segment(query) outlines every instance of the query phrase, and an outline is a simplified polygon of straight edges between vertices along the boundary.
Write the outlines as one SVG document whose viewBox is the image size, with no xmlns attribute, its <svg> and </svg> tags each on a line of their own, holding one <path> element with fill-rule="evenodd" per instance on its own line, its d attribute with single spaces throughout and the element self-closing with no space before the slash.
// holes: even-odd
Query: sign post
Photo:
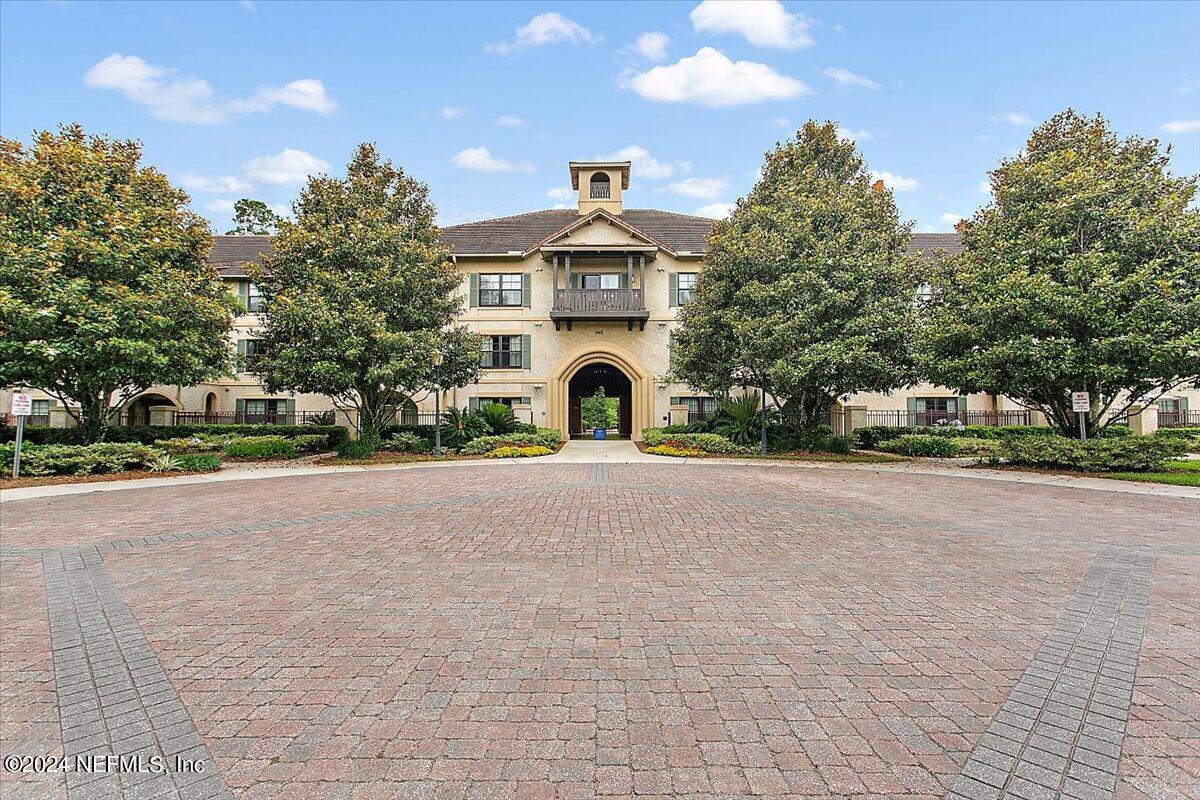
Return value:
<svg viewBox="0 0 1200 800">
<path fill-rule="evenodd" d="M 1090 396 L 1088 392 L 1072 392 L 1072 400 L 1073 410 L 1077 413 L 1080 429 L 1080 437 L 1081 441 L 1087 441 L 1087 436 L 1086 427 L 1087 417 L 1090 412 Z"/>
<path fill-rule="evenodd" d="M 32 395 L 20 393 L 14 393 L 11 397 L 10 414 L 16 417 L 16 433 L 12 473 L 13 480 L 19 478 L 21 454 L 25 421 L 25 417 L 32 413 Z"/>
</svg>

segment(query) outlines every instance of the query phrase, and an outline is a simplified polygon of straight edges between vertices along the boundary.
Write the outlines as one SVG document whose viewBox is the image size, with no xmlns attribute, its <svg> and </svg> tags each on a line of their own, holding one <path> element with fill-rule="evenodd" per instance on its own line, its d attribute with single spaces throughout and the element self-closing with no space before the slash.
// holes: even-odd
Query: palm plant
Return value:
<svg viewBox="0 0 1200 800">
<path fill-rule="evenodd" d="M 487 424 L 482 416 L 465 408 L 459 409 L 452 406 L 446 410 L 443 416 L 441 439 L 443 444 L 452 448 L 459 448 L 481 435 L 485 435 L 489 430 Z"/>
<path fill-rule="evenodd" d="M 480 405 L 478 413 L 493 435 L 502 435 L 510 433 L 515 429 L 518 423 L 510 407 L 500 403 L 489 402 Z"/>
<path fill-rule="evenodd" d="M 713 432 L 724 436 L 736 444 L 747 445 L 758 442 L 761 432 L 762 419 L 759 410 L 759 396 L 750 392 L 747 392 L 740 397 L 727 399 L 721 406 L 712 428 Z M 769 423 L 774 413 L 768 413 Z"/>
</svg>

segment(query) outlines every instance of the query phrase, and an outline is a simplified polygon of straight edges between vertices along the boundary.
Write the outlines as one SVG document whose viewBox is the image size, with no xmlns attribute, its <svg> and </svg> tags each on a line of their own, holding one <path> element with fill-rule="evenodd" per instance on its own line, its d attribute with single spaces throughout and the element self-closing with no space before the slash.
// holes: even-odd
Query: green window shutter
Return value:
<svg viewBox="0 0 1200 800">
<path fill-rule="evenodd" d="M 479 275 L 476 273 L 469 273 L 469 307 L 474 308 L 479 307 Z"/>
<path fill-rule="evenodd" d="M 914 397 L 908 397 L 907 400 L 907 410 L 910 412 L 914 412 L 918 411 L 918 399 Z"/>
<path fill-rule="evenodd" d="M 1185 396 L 1181 396 L 1178 401 L 1178 407 L 1179 411 L 1184 412 L 1188 411 L 1188 398 Z"/>
<path fill-rule="evenodd" d="M 679 307 L 678 290 L 678 273 L 672 271 L 669 275 L 669 307 Z"/>
<path fill-rule="evenodd" d="M 571 289 L 582 289 L 582 275 L 577 272 L 571 275 Z"/>
<path fill-rule="evenodd" d="M 245 411 L 245 400 L 240 398 L 235 400 L 235 411 L 238 419 L 244 419 Z"/>
<path fill-rule="evenodd" d="M 246 339 L 237 340 L 237 346 L 236 369 L 239 373 L 245 371 L 246 361 Z"/>
<path fill-rule="evenodd" d="M 468 409 L 471 411 L 477 411 L 479 408 L 479 397 L 470 397 L 468 400 Z"/>
<path fill-rule="evenodd" d="M 294 399 L 286 399 L 284 402 L 284 413 L 288 415 L 294 414 L 295 410 L 295 403 Z"/>
<path fill-rule="evenodd" d="M 676 396 L 671 396 L 669 399 L 669 406 L 676 406 L 681 405 L 680 397 Z"/>
<path fill-rule="evenodd" d="M 527 308 L 531 307 L 531 289 L 532 277 L 531 273 L 524 273 L 522 276 L 522 305 Z"/>
<path fill-rule="evenodd" d="M 240 303 L 242 312 L 245 312 L 248 307 L 248 290 L 249 282 L 243 280 L 238 282 L 238 299 Z"/>
<path fill-rule="evenodd" d="M 675 332 L 672 330 L 668 332 L 668 367 L 669 371 L 673 369 L 674 355 L 674 338 Z"/>
<path fill-rule="evenodd" d="M 523 396 L 519 398 L 519 404 L 524 405 L 531 405 L 531 396 Z"/>
<path fill-rule="evenodd" d="M 531 334 L 523 334 L 521 340 L 521 347 L 522 369 L 529 370 L 532 368 Z"/>
<path fill-rule="evenodd" d="M 623 272 L 619 274 L 618 287 L 622 289 L 629 289 L 629 277 L 627 272 Z"/>
</svg>

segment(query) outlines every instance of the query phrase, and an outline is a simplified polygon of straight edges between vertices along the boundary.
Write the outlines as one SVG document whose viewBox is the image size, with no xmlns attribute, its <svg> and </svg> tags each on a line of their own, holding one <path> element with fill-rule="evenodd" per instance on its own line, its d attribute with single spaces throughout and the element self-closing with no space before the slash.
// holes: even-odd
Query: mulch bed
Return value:
<svg viewBox="0 0 1200 800">
<path fill-rule="evenodd" d="M 192 474 L 207 474 L 205 473 L 191 473 L 179 471 L 155 472 L 141 470 L 116 473 L 81 475 L 64 475 L 29 477 L 23 477 L 15 480 L 8 478 L 0 481 L 0 490 L 50 485 L 88 483 L 174 477 Z"/>
<path fill-rule="evenodd" d="M 849 454 L 841 454 L 800 451 L 774 451 L 764 455 L 759 453 L 747 454 L 726 454 L 701 452 L 689 457 L 719 459 L 758 460 L 801 461 L 844 463 L 898 463 L 912 460 L 903 456 L 870 452 L 857 452 Z M 634 443 L 641 452 L 647 452 L 648 447 L 643 440 Z"/>
</svg>

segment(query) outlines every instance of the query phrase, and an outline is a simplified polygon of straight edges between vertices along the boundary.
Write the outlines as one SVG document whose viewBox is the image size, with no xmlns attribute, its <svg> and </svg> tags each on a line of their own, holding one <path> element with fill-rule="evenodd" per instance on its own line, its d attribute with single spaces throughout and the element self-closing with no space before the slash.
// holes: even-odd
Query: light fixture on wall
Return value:
<svg viewBox="0 0 1200 800">
<path fill-rule="evenodd" d="M 660 321 L 657 323 L 658 327 L 662 328 L 667 326 L 668 323 L 665 321 Z"/>
</svg>

